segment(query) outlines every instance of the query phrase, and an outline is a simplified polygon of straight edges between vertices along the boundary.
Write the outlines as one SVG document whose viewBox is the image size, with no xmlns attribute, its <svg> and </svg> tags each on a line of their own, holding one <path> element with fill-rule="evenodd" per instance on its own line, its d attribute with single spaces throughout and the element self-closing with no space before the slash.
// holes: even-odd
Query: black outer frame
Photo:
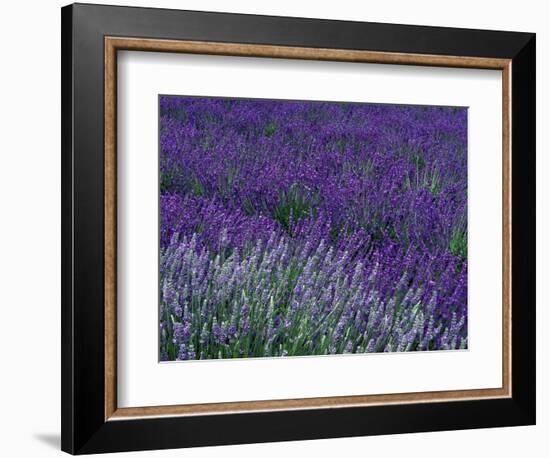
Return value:
<svg viewBox="0 0 550 458">
<path fill-rule="evenodd" d="M 535 111 L 535 34 L 524 33 L 310 19 L 79 4 L 62 7 L 62 372 L 62 450 L 76 454 L 356 436 L 535 424 Z M 325 409 L 104 421 L 104 225 L 104 36 L 153 38 L 378 51 L 512 59 L 512 397 L 507 399 L 443 402 Z"/>
</svg>

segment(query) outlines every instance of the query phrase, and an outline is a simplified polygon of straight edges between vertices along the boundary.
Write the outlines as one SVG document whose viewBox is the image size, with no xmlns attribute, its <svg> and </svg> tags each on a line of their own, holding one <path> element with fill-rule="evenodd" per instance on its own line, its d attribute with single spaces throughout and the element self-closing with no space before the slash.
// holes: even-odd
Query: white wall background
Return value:
<svg viewBox="0 0 550 458">
<path fill-rule="evenodd" d="M 0 76 L 0 210 L 3 217 L 0 226 L 0 455 L 8 457 L 38 457 L 59 456 L 60 402 L 60 60 L 60 8 L 65 2 L 28 0 L 3 4 L 0 22 L 2 61 Z M 252 0 L 201 0 L 177 1 L 127 0 L 132 5 L 336 19 L 526 31 L 537 33 L 538 214 L 538 426 L 528 427 L 296 442 L 151 452 L 123 455 L 128 456 L 244 457 L 317 456 L 391 456 L 423 457 L 430 455 L 461 458 L 483 454 L 504 457 L 526 456 L 533 457 L 547 456 L 550 445 L 550 398 L 547 393 L 549 370 L 550 340 L 542 334 L 550 324 L 550 314 L 543 309 L 550 299 L 550 280 L 547 275 L 550 261 L 550 243 L 544 242 L 543 235 L 550 227 L 550 186 L 542 182 L 550 173 L 550 161 L 543 158 L 544 122 L 550 108 L 550 93 L 544 86 L 544 58 L 550 48 L 550 14 L 541 0 L 486 2 L 463 0 L 457 2 L 390 0 L 382 2 L 358 2 L 354 0 L 304 2 L 281 0 L 265 3 Z M 115 0 L 108 0 L 112 4 L 128 4 Z"/>
</svg>

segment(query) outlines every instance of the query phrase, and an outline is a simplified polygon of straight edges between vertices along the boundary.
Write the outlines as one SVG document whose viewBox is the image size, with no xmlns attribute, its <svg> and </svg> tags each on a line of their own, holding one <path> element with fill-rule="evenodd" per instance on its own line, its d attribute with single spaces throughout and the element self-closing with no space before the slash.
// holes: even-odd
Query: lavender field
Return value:
<svg viewBox="0 0 550 458">
<path fill-rule="evenodd" d="M 462 349 L 467 348 L 467 108 L 287 101 L 201 98 L 160 96 L 160 359 L 175 360 L 292 356 Z"/>
</svg>

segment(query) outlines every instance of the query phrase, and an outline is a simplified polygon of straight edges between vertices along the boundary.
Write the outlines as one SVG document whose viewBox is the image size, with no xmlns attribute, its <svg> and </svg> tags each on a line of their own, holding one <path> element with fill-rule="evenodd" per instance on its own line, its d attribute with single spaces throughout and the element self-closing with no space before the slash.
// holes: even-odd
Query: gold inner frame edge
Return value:
<svg viewBox="0 0 550 458">
<path fill-rule="evenodd" d="M 104 37 L 104 215 L 105 219 L 104 240 L 105 348 L 104 412 L 106 421 L 138 419 L 148 417 L 208 415 L 221 414 L 351 407 L 382 405 L 507 398 L 511 397 L 512 389 L 511 344 L 511 131 L 511 59 L 397 53 L 354 50 L 188 41 L 115 37 Z M 502 248 L 502 377 L 503 383 L 501 388 L 383 394 L 252 401 L 117 408 L 117 316 L 116 312 L 117 182 L 117 124 L 117 50 L 235 56 L 407 65 L 434 66 L 502 70 Z"/>
</svg>

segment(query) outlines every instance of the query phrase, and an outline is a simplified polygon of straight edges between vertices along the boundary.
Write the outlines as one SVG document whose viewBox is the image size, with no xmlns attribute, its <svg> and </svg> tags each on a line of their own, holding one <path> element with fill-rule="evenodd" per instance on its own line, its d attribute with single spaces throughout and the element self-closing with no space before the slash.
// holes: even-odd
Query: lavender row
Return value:
<svg viewBox="0 0 550 458">
<path fill-rule="evenodd" d="M 380 257 L 367 266 L 357 261 L 351 273 L 347 268 L 351 260 L 350 252 L 337 250 L 322 241 L 316 245 L 296 243 L 287 237 L 273 233 L 267 242 L 259 241 L 245 252 L 235 249 L 228 256 L 223 248 L 216 254 L 197 246 L 197 237 L 179 239 L 175 236 L 161 254 L 161 359 L 166 360 L 209 359 L 236 357 L 257 357 L 447 349 L 467 348 L 467 325 L 464 276 L 453 288 L 442 290 L 418 273 L 410 272 L 408 267 L 421 260 L 405 259 L 405 270 L 399 274 L 392 272 L 392 262 Z M 455 259 L 449 258 L 442 262 L 450 273 L 456 269 Z M 399 279 L 391 282 L 383 281 L 389 276 Z M 442 303 L 446 304 L 446 313 L 441 313 Z"/>
<path fill-rule="evenodd" d="M 264 224 L 269 233 L 272 220 L 290 233 L 292 221 L 321 215 L 328 220 L 334 238 L 362 229 L 378 239 L 390 237 L 407 246 L 413 243 L 433 252 L 444 247 L 465 256 L 467 187 L 466 172 L 466 109 L 355 104 L 176 98 L 161 98 L 161 193 L 204 198 L 223 206 L 228 213 L 238 212 L 256 218 L 253 225 Z"/>
</svg>

